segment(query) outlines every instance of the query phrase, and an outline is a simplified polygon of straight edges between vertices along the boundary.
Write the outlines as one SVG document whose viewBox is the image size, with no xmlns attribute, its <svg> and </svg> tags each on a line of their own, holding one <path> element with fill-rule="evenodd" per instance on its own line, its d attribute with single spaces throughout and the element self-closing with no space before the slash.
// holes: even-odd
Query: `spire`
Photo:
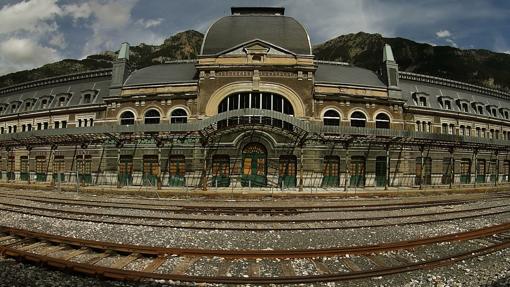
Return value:
<svg viewBox="0 0 510 287">
<path fill-rule="evenodd" d="M 392 50 L 391 46 L 387 44 L 386 43 L 383 49 L 383 62 L 392 61 L 390 62 L 395 62 L 395 61 Z"/>
<path fill-rule="evenodd" d="M 130 74 L 131 70 L 129 63 L 129 44 L 125 42 L 121 44 L 121 47 L 119 51 L 117 59 L 114 61 L 112 71 L 112 77 L 110 85 L 110 96 L 119 96 L 123 85 L 125 81 Z"/>
<path fill-rule="evenodd" d="M 385 44 L 383 48 L 383 56 L 382 73 L 383 79 L 388 87 L 388 93 L 390 98 L 401 98 L 401 94 L 399 86 L 399 72 L 398 65 L 395 60 L 392 50 L 391 45 Z"/>
<path fill-rule="evenodd" d="M 129 47 L 130 49 L 129 43 L 125 42 L 121 44 L 121 46 L 118 56 L 119 61 L 121 59 L 129 60 Z"/>
</svg>

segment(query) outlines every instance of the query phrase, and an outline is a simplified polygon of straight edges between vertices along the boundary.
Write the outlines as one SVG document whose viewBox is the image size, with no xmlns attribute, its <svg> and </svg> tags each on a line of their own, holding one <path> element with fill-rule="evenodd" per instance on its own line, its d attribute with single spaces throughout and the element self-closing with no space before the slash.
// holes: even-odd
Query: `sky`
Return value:
<svg viewBox="0 0 510 287">
<path fill-rule="evenodd" d="M 92 54 L 107 50 L 117 50 L 122 42 L 128 42 L 132 45 L 145 44 L 161 44 L 163 40 L 178 32 L 193 29 L 204 33 L 213 22 L 221 17 L 230 15 L 230 6 L 277 6 L 286 8 L 285 15 L 294 17 L 305 26 L 314 45 L 341 35 L 362 31 L 370 33 L 379 33 L 386 37 L 401 37 L 434 45 L 445 45 L 468 49 L 485 49 L 510 54 L 510 0 L 295 0 L 110 0 L 0 0 L 0 75 L 21 70 L 34 68 L 52 62 L 67 58 L 80 59 Z"/>
</svg>

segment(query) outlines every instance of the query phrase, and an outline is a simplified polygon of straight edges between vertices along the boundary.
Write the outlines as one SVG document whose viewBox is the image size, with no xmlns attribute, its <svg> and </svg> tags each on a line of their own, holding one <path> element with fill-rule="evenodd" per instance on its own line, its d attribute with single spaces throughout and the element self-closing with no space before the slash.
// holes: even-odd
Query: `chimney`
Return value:
<svg viewBox="0 0 510 287">
<path fill-rule="evenodd" d="M 113 65 L 112 74 L 112 78 L 110 86 L 110 96 L 120 96 L 120 89 L 122 88 L 123 84 L 129 75 L 130 74 L 129 55 L 129 43 L 122 43 L 119 52 L 117 59 L 114 61 Z"/>
<path fill-rule="evenodd" d="M 391 45 L 385 44 L 383 51 L 383 60 L 382 75 L 384 81 L 388 87 L 388 92 L 390 97 L 401 98 L 399 84 L 399 74 L 398 65 L 395 60 L 392 50 Z"/>
</svg>

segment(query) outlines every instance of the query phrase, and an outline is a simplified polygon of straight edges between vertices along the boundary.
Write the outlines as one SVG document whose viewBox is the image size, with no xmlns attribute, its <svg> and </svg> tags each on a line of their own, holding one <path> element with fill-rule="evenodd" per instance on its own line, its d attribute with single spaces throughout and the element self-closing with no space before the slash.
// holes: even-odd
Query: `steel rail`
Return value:
<svg viewBox="0 0 510 287">
<path fill-rule="evenodd" d="M 50 212 L 89 216 L 97 216 L 112 217 L 147 220 L 165 220 L 188 221 L 223 222 L 250 223 L 302 223 L 348 221 L 378 220 L 420 217 L 436 216 L 483 211 L 505 207 L 510 207 L 510 204 L 502 204 L 494 206 L 471 208 L 459 210 L 454 210 L 438 212 L 430 212 L 410 214 L 391 215 L 364 217 L 360 217 L 340 218 L 331 216 L 324 218 L 313 218 L 287 217 L 283 218 L 273 215 L 269 218 L 254 218 L 256 217 L 247 218 L 225 215 L 221 215 L 224 217 L 211 217 L 208 215 L 204 217 L 197 215 L 195 217 L 168 215 L 167 216 L 146 214 L 144 215 L 122 214 L 107 212 L 99 212 L 78 210 L 60 209 L 48 207 L 36 206 L 32 206 L 29 204 L 23 204 L 8 202 L 0 202 L 0 204 L 5 206 Z M 366 210 L 344 211 L 339 212 L 366 212 Z"/>
<path fill-rule="evenodd" d="M 475 230 L 421 239 L 354 247 L 322 249 L 280 250 L 207 250 L 164 248 L 128 245 L 69 238 L 25 230 L 4 227 L 0 227 L 1 232 L 18 236 L 24 238 L 36 239 L 54 243 L 94 249 L 111 250 L 122 253 L 147 255 L 163 257 L 170 255 L 231 258 L 235 259 L 266 258 L 280 258 L 278 259 L 329 257 L 349 254 L 363 255 L 405 249 L 410 249 L 445 242 L 456 242 L 477 239 L 508 232 L 510 228 L 510 222 Z M 297 276 L 267 277 L 254 277 L 194 276 L 125 270 L 76 262 L 28 252 L 14 248 L 12 245 L 0 246 L 0 254 L 45 264 L 63 269 L 67 269 L 90 275 L 99 275 L 109 278 L 127 280 L 158 279 L 193 282 L 222 283 L 238 284 L 243 283 L 275 284 L 304 283 L 345 280 L 367 278 L 431 268 L 448 265 L 459 261 L 484 255 L 499 250 L 510 247 L 510 241 L 506 238 L 503 242 L 493 243 L 489 246 L 433 260 L 365 271 Z"/>
<path fill-rule="evenodd" d="M 279 205 L 272 207 L 268 207 L 248 205 L 229 206 L 209 205 L 184 204 L 180 202 L 177 204 L 164 204 L 160 200 L 157 204 L 151 203 L 132 203 L 116 202 L 114 204 L 100 200 L 82 199 L 68 199 L 60 197 L 51 197 L 35 195 L 22 195 L 15 193 L 10 193 L 0 192 L 0 196 L 12 196 L 19 198 L 23 196 L 35 201 L 34 197 L 38 200 L 52 200 L 52 199 L 72 202 L 75 205 L 87 205 L 87 203 L 99 203 L 103 206 L 110 206 L 114 207 L 114 205 L 122 206 L 121 208 L 140 205 L 140 209 L 148 209 L 146 206 L 155 210 L 165 210 L 162 208 L 175 208 L 174 210 L 181 212 L 185 212 L 188 210 L 196 209 L 200 212 L 207 209 L 215 210 L 216 209 L 225 209 L 225 212 L 239 211 L 239 213 L 243 213 L 245 209 L 247 213 L 252 213 L 260 210 L 270 212 L 275 209 L 294 209 L 292 213 L 301 212 L 299 213 L 312 212 L 316 212 L 319 210 L 326 210 L 329 208 L 339 209 L 354 208 L 375 208 L 373 207 L 383 208 L 388 207 L 405 208 L 405 206 L 426 206 L 431 204 L 438 205 L 444 205 L 461 204 L 473 202 L 477 202 L 481 200 L 507 198 L 507 196 L 496 196 L 468 199 L 438 200 L 429 201 L 425 200 L 396 203 L 382 203 L 376 202 L 375 204 L 369 203 L 351 205 L 339 204 L 327 204 L 315 206 L 311 205 L 307 205 L 293 204 L 292 206 L 284 205 Z M 137 210 L 136 206 L 132 208 Z"/>
<path fill-rule="evenodd" d="M 400 226 L 413 225 L 443 222 L 500 215 L 505 214 L 509 214 L 510 210 L 499 211 L 481 214 L 476 214 L 439 219 L 419 220 L 403 222 L 381 223 L 375 224 L 373 223 L 365 225 L 343 226 L 339 225 L 327 226 L 319 220 L 313 220 L 314 223 L 319 223 L 319 226 L 296 226 L 296 223 L 292 223 L 286 226 L 258 226 L 250 227 L 245 225 L 241 227 L 220 225 L 215 226 L 208 224 L 191 225 L 181 224 L 142 222 L 123 222 L 107 219 L 86 218 L 74 217 L 62 215 L 51 215 L 39 213 L 33 211 L 27 210 L 22 211 L 3 207 L 0 207 L 1 210 L 35 216 L 56 219 L 83 222 L 92 222 L 118 225 L 139 226 L 166 228 L 195 229 L 196 230 L 231 230 L 254 231 L 260 231 L 273 230 L 277 231 L 300 230 L 329 230 L 333 229 L 338 230 L 369 228 L 376 228 L 394 226 Z M 207 221 L 205 220 L 196 219 L 194 221 L 199 223 Z M 228 222 L 228 220 L 218 221 L 221 222 Z M 346 220 L 337 220 L 338 223 Z M 260 224 L 264 224 L 264 222 L 257 222 Z"/>
</svg>

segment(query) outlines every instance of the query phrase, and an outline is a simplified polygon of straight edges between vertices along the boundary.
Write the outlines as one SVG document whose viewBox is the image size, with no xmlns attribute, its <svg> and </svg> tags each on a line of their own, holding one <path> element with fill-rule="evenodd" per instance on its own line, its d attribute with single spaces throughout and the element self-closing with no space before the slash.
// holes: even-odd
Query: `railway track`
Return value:
<svg viewBox="0 0 510 287">
<path fill-rule="evenodd" d="M 510 204 L 500 204 L 488 207 L 466 208 L 459 210 L 442 210 L 438 212 L 424 212 L 409 214 L 366 216 L 346 216 L 344 212 L 337 215 L 333 214 L 328 217 L 291 217 L 285 216 L 281 217 L 275 216 L 256 217 L 220 216 L 213 217 L 209 216 L 183 216 L 182 214 L 164 215 L 138 214 L 121 214 L 103 211 L 80 210 L 58 206 L 50 207 L 36 206 L 24 203 L 9 203 L 1 202 L 0 210 L 38 216 L 68 220 L 129 225 L 139 225 L 155 227 L 164 227 L 198 229 L 243 230 L 308 230 L 331 229 L 349 229 L 430 223 L 479 217 L 501 215 L 510 213 Z"/>
<path fill-rule="evenodd" d="M 464 199 L 458 198 L 451 200 L 432 200 L 422 199 L 418 200 L 388 203 L 377 201 L 371 202 L 366 200 L 361 204 L 351 204 L 331 202 L 324 202 L 320 205 L 305 204 L 279 205 L 272 204 L 270 207 L 262 206 L 252 203 L 248 205 L 236 203 L 236 206 L 224 206 L 226 202 L 201 204 L 198 205 L 193 203 L 180 201 L 176 202 L 169 202 L 157 201 L 145 202 L 145 200 L 135 203 L 119 202 L 113 203 L 98 199 L 71 199 L 44 195 L 43 196 L 32 193 L 28 196 L 19 194 L 12 192 L 0 192 L 0 196 L 6 198 L 14 198 L 31 200 L 35 202 L 48 203 L 55 203 L 79 206 L 94 207 L 125 208 L 158 211 L 162 210 L 179 214 L 222 214 L 229 215 L 233 214 L 238 215 L 293 215 L 305 213 L 319 213 L 339 211 L 387 211 L 399 209 L 407 209 L 419 207 L 430 207 L 448 205 L 459 205 L 469 203 L 476 202 L 482 199 L 487 200 L 495 200 L 504 199 L 509 197 L 507 193 L 500 193 L 488 195 L 487 197 L 481 197 L 477 196 L 472 199 Z"/>
<path fill-rule="evenodd" d="M 431 268 L 453 264 L 459 261 L 470 259 L 510 247 L 510 222 L 474 230 L 421 239 L 365 246 L 321 249 L 281 250 L 215 250 L 164 248 L 117 244 L 113 243 L 83 240 L 5 227 L 0 227 L 0 251 L 1 255 L 84 274 L 122 280 L 149 280 L 153 279 L 186 282 L 197 282 L 231 284 L 284 284 L 322 282 L 367 278 Z"/>
</svg>

